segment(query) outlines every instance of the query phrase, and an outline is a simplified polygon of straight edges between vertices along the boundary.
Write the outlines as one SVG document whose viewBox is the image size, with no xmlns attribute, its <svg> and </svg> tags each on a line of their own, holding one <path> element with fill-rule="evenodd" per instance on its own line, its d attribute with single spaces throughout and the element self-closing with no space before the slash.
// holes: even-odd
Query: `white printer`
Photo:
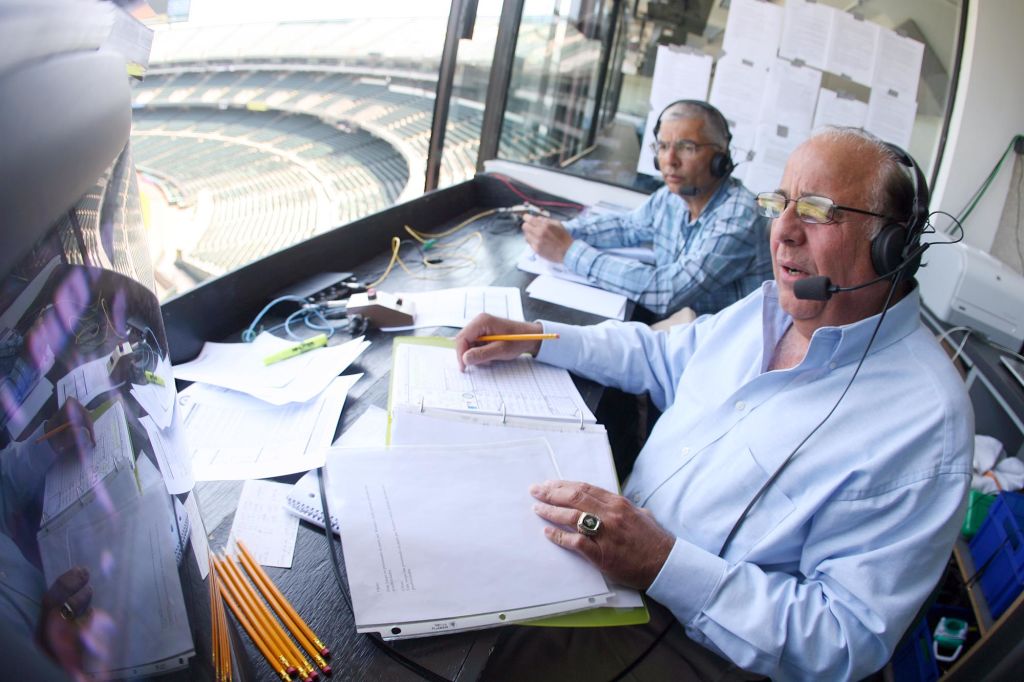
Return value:
<svg viewBox="0 0 1024 682">
<path fill-rule="evenodd" d="M 948 324 L 966 326 L 984 335 L 991 341 L 1016 351 L 1024 342 L 1024 278 L 1011 268 L 986 252 L 961 242 L 954 244 L 935 243 L 923 254 L 923 264 L 917 275 L 923 301 L 936 316 Z"/>
</svg>

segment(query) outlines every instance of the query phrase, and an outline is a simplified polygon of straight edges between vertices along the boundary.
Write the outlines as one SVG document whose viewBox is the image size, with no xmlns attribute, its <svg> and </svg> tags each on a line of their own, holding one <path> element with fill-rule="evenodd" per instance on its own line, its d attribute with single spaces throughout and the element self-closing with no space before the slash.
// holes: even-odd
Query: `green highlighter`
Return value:
<svg viewBox="0 0 1024 682">
<path fill-rule="evenodd" d="M 326 334 L 321 333 L 305 340 L 291 347 L 268 356 L 264 358 L 263 363 L 266 366 L 294 357 L 311 350 L 321 347 L 326 346 L 328 339 Z"/>
</svg>

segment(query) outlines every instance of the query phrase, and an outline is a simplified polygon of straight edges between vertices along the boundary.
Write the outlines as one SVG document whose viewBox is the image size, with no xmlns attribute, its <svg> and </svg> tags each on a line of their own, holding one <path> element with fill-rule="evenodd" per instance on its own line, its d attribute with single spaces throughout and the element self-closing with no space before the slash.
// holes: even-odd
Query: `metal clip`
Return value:
<svg viewBox="0 0 1024 682">
<path fill-rule="evenodd" d="M 419 412 L 422 413 L 424 412 L 424 405 L 425 397 L 421 396 L 419 403 Z"/>
<path fill-rule="evenodd" d="M 584 416 L 581 410 L 577 410 L 577 411 L 579 415 L 579 430 L 582 431 L 584 430 Z"/>
<path fill-rule="evenodd" d="M 501 406 L 501 423 L 504 424 L 506 423 L 507 415 L 507 409 L 503 400 Z"/>
</svg>

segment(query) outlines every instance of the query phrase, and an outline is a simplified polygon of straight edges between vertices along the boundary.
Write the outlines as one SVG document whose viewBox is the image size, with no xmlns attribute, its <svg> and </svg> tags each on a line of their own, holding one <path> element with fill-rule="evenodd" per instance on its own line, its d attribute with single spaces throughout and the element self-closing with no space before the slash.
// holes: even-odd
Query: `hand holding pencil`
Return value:
<svg viewBox="0 0 1024 682">
<path fill-rule="evenodd" d="M 536 355 L 545 339 L 557 338 L 557 335 L 545 334 L 542 325 L 538 323 L 513 321 L 486 314 L 479 314 L 456 337 L 456 352 L 460 368 L 463 372 L 469 366 L 500 360 L 510 360 L 526 353 Z"/>
<path fill-rule="evenodd" d="M 83 451 L 87 443 L 94 446 L 95 440 L 92 415 L 75 397 L 68 397 L 61 409 L 45 422 L 42 434 L 36 438 L 35 443 L 50 441 L 51 448 L 58 453 Z"/>
</svg>

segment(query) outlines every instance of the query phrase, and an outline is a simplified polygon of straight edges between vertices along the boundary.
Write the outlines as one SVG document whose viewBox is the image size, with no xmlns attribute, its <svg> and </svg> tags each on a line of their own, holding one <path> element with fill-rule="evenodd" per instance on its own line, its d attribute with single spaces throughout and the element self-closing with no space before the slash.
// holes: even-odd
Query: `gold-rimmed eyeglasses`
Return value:
<svg viewBox="0 0 1024 682">
<path fill-rule="evenodd" d="M 718 145 L 714 143 L 699 143 L 691 140 L 683 139 L 669 142 L 658 140 L 651 143 L 651 149 L 656 154 L 667 154 L 670 149 L 680 156 L 691 156 L 695 154 L 699 148 L 707 146 L 717 147 Z"/>
<path fill-rule="evenodd" d="M 756 197 L 756 202 L 760 215 L 773 219 L 780 217 L 790 202 L 795 203 L 797 216 L 803 222 L 815 224 L 826 224 L 836 222 L 836 211 L 846 211 L 883 218 L 888 216 L 870 211 L 836 204 L 828 197 L 809 195 L 792 200 L 780 192 L 761 192 Z"/>
</svg>

